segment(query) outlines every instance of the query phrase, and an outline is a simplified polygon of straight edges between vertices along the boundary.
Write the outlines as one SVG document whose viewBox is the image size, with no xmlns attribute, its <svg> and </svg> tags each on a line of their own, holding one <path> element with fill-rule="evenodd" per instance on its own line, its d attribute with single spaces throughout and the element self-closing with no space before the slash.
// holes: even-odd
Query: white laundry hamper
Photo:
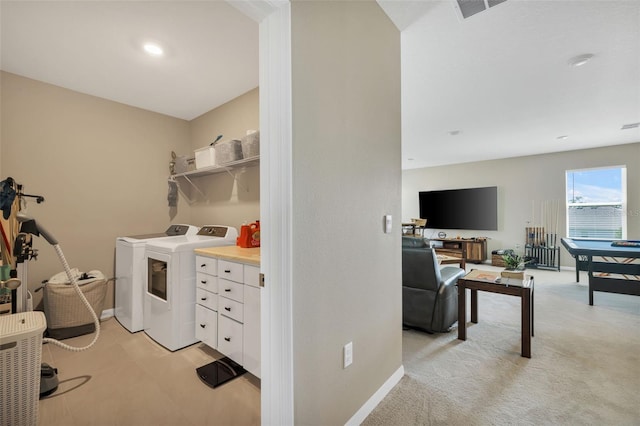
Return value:
<svg viewBox="0 0 640 426">
<path fill-rule="evenodd" d="M 47 336 L 56 339 L 64 339 L 94 332 L 95 326 L 92 316 L 82 301 L 77 295 L 75 289 L 69 282 L 66 274 L 62 272 L 53 276 L 44 284 L 43 304 L 47 325 Z M 79 273 L 75 267 L 72 272 L 76 277 L 79 287 L 93 309 L 97 317 L 101 317 L 107 290 L 107 281 L 103 273 L 99 271 L 90 271 L 85 274 Z"/>
<path fill-rule="evenodd" d="M 35 426 L 38 422 L 40 383 L 41 376 L 42 336 L 46 326 L 45 317 L 42 312 L 23 312 L 10 315 L 0 316 L 0 426 L 31 425 Z"/>
</svg>

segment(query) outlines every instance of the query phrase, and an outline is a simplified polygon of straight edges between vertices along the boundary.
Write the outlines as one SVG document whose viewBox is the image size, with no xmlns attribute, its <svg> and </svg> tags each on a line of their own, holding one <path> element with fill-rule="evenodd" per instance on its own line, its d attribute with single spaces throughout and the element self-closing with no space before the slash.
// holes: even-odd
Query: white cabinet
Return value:
<svg viewBox="0 0 640 426">
<path fill-rule="evenodd" d="M 224 315 L 219 315 L 219 326 L 218 347 L 218 351 L 224 354 L 239 364 L 243 366 L 243 324 Z"/>
<path fill-rule="evenodd" d="M 260 319 L 260 302 L 259 267 L 234 261 L 214 257 L 196 256 L 197 279 L 196 336 L 203 342 L 232 359 L 258 378 L 260 377 L 260 340 L 261 336 Z M 216 337 L 211 329 L 214 322 L 217 334 L 217 342 L 212 341 Z"/>
<path fill-rule="evenodd" d="M 218 332 L 218 294 L 217 259 L 209 258 L 201 256 L 196 256 L 196 303 L 195 326 L 195 338 L 215 349 L 217 348 Z"/>
</svg>

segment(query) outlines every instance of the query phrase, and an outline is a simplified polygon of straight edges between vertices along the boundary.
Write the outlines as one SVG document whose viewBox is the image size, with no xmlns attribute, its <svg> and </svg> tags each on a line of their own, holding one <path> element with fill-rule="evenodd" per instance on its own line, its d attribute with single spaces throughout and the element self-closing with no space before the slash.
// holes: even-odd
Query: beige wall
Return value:
<svg viewBox="0 0 640 426">
<path fill-rule="evenodd" d="M 627 222 L 629 239 L 640 239 L 640 184 L 640 143 L 634 143 L 609 147 L 470 163 L 410 170 L 405 170 L 402 175 L 402 218 L 419 217 L 418 191 L 489 186 L 498 186 L 498 231 L 445 231 L 451 236 L 487 236 L 489 255 L 491 250 L 502 248 L 513 248 L 518 244 L 522 247 L 524 243 L 525 233 L 524 229 L 531 220 L 533 201 L 536 218 L 540 217 L 540 204 L 546 200 L 560 200 L 559 237 L 566 237 L 566 215 L 564 211 L 565 189 L 565 170 L 623 165 L 627 165 Z M 575 262 L 563 248 L 561 255 L 562 265 L 575 267 Z M 438 230 L 427 230 L 425 236 L 436 234 Z"/>
<path fill-rule="evenodd" d="M 193 181 L 205 195 L 199 195 L 196 190 L 191 192 L 192 203 L 191 214 L 192 223 L 200 226 L 205 225 L 222 224 L 237 227 L 239 232 L 241 224 L 252 222 L 259 219 L 260 183 L 259 165 L 240 170 L 233 170 L 232 175 L 223 173 L 197 178 Z M 213 110 L 189 122 L 191 151 L 207 146 L 219 135 L 223 135 L 222 141 L 242 138 L 248 130 L 259 130 L 259 89 L 256 88 Z"/>
<path fill-rule="evenodd" d="M 181 152 L 189 149 L 189 122 L 75 92 L 8 73 L 2 72 L 0 76 L 1 92 L 1 168 L 3 177 L 11 176 L 24 185 L 25 193 L 43 195 L 46 201 L 41 204 L 29 203 L 27 212 L 34 217 L 58 239 L 70 265 L 84 271 L 94 269 L 102 270 L 107 276 L 113 276 L 115 241 L 116 236 L 155 232 L 166 229 L 171 222 L 188 222 L 190 218 L 189 206 L 181 200 L 176 211 L 170 211 L 167 202 L 167 178 L 171 150 Z M 34 245 L 39 251 L 38 260 L 29 263 L 29 287 L 32 291 L 43 280 L 63 270 L 52 248 L 41 238 L 34 238 Z M 106 309 L 113 307 L 113 287 L 110 283 Z"/>
<path fill-rule="evenodd" d="M 181 194 L 177 208 L 168 208 L 167 200 L 170 152 L 193 156 L 193 150 L 208 145 L 219 134 L 225 135 L 225 139 L 240 138 L 248 130 L 259 129 L 257 88 L 189 122 L 72 91 L 2 71 L 0 75 L 1 113 L 0 167 L 2 180 L 10 175 L 23 185 L 26 193 L 43 195 L 46 200 L 43 204 L 29 203 L 28 211 L 58 239 L 71 266 L 83 270 L 98 269 L 113 277 L 115 241 L 116 236 L 161 232 L 171 223 L 188 223 L 196 225 L 217 224 L 236 226 L 259 219 L 259 165 L 234 172 L 235 177 L 224 173 L 193 179 L 205 197 L 196 196 L 191 202 Z M 36 238 L 33 245 L 41 251 L 38 261 L 29 263 L 29 288 L 33 290 L 43 280 L 63 270 L 54 251 L 43 239 Z M 114 307 L 113 285 L 110 284 L 105 310 Z"/>
<path fill-rule="evenodd" d="M 401 196 L 400 127 L 400 33 L 374 1 L 348 2 L 292 2 L 293 198 L 293 323 L 295 423 L 302 425 L 343 425 L 402 364 L 401 317 L 401 256 L 399 233 Z M 351 341 L 353 345 L 353 365 L 342 368 L 342 346 Z M 382 225 L 385 213 L 393 215 L 396 229 L 385 235 Z"/>
</svg>

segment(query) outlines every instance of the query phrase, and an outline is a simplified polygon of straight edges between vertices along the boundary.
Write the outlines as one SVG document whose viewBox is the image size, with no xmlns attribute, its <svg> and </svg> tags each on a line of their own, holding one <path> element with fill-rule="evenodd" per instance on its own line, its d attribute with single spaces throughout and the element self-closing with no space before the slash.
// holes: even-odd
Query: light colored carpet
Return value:
<svg viewBox="0 0 640 426">
<path fill-rule="evenodd" d="M 467 341 L 457 340 L 457 325 L 447 334 L 430 334 L 409 330 L 403 331 L 403 361 L 406 375 L 362 424 L 367 426 L 384 425 L 640 425 L 640 297 L 595 292 L 595 306 L 588 306 L 587 277 L 582 275 L 580 284 L 575 282 L 575 272 L 530 271 L 535 277 L 535 336 L 532 340 L 532 359 L 520 357 L 520 298 L 478 292 L 479 324 L 467 323 Z"/>
</svg>

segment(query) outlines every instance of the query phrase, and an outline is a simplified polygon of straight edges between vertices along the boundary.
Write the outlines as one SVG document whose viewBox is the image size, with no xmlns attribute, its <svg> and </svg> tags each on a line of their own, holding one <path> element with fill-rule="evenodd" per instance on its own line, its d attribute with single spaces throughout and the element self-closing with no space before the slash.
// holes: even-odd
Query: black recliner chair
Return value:
<svg viewBox="0 0 640 426">
<path fill-rule="evenodd" d="M 410 328 L 415 328 L 430 332 L 447 332 L 457 320 L 457 280 L 465 275 L 465 270 L 454 266 L 447 266 L 440 269 L 434 249 L 429 247 L 422 238 L 402 237 L 402 269 L 403 325 Z"/>
</svg>

